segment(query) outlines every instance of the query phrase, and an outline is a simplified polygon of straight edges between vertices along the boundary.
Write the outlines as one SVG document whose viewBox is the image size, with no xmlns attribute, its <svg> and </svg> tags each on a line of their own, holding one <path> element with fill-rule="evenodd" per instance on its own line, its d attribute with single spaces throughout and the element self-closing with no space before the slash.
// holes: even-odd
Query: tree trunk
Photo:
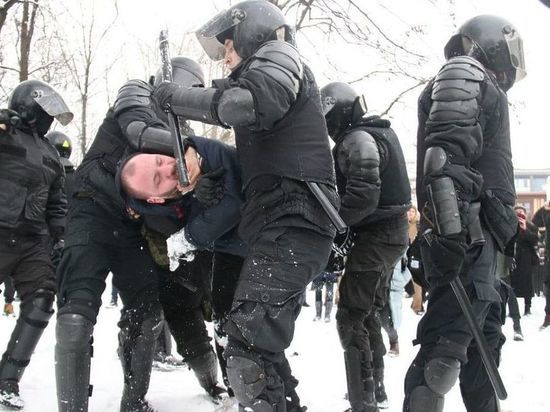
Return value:
<svg viewBox="0 0 550 412">
<path fill-rule="evenodd" d="M 20 50 L 19 73 L 19 80 L 23 81 L 28 79 L 29 71 L 29 61 L 32 38 L 34 31 L 34 27 L 37 9 L 38 7 L 38 0 L 34 0 L 29 11 L 29 1 L 24 1 L 23 6 L 22 18 L 20 28 Z"/>
</svg>

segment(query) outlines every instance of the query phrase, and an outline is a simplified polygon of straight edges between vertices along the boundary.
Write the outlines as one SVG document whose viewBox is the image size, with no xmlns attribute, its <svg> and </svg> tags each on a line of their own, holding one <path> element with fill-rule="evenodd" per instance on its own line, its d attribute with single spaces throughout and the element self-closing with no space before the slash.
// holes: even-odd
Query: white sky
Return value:
<svg viewBox="0 0 550 412">
<path fill-rule="evenodd" d="M 550 162 L 547 155 L 550 151 L 550 133 L 546 127 L 547 99 L 550 92 L 548 75 L 550 27 L 550 9 L 545 8 L 538 0 L 455 0 L 454 8 L 450 6 L 448 0 L 389 0 L 381 2 L 384 8 L 369 0 L 359 0 L 358 4 L 365 5 L 385 31 L 396 40 L 403 38 L 403 31 L 411 25 L 422 25 L 427 32 L 421 43 L 409 41 L 407 46 L 422 54 L 428 55 L 431 59 L 419 70 L 426 76 L 434 75 L 443 61 L 443 48 L 447 40 L 454 32 L 452 24 L 460 25 L 464 21 L 477 14 L 497 14 L 511 21 L 519 30 L 524 40 L 528 76 L 512 88 L 509 94 L 510 101 L 514 107 L 511 113 L 513 152 L 515 168 L 550 168 Z M 143 40 L 156 39 L 160 26 L 168 26 L 172 40 L 179 35 L 194 30 L 218 10 L 225 8 L 229 1 L 223 0 L 182 1 L 157 0 L 153 11 L 150 2 L 143 1 L 121 0 L 120 9 L 125 28 L 132 36 Z M 377 67 L 377 56 L 365 56 L 366 49 L 335 42 L 327 43 L 321 39 L 313 45 L 299 37 L 299 47 L 303 55 L 309 60 L 320 87 L 329 81 L 350 81 Z M 403 104 L 396 105 L 389 115 L 401 139 L 409 162 L 415 158 L 414 150 L 416 127 L 416 100 L 421 88 L 411 91 Z M 380 78 L 356 84 L 357 89 L 366 95 L 369 108 L 374 112 L 383 111 L 399 92 L 413 83 Z M 337 73 L 327 65 L 327 55 L 342 71 Z M 141 76 L 142 67 L 136 67 L 135 76 Z M 454 10 L 454 20 L 449 14 Z"/>
<path fill-rule="evenodd" d="M 427 56 L 427 61 L 415 64 L 415 58 L 402 52 L 395 55 L 395 67 L 401 66 L 415 75 L 430 77 L 435 75 L 443 61 L 443 48 L 447 40 L 462 22 L 477 14 L 496 14 L 508 19 L 518 28 L 524 40 L 528 76 L 510 91 L 513 155 L 516 168 L 545 168 L 550 166 L 547 156 L 550 146 L 546 124 L 548 85 L 548 56 L 550 33 L 550 11 L 537 0 L 356 0 L 393 40 L 418 53 Z M 118 64 L 106 74 L 105 85 L 98 85 L 91 102 L 90 126 L 94 133 L 100 123 L 109 103 L 113 101 L 116 91 L 125 80 L 132 78 L 146 78 L 155 72 L 158 59 L 157 39 L 160 29 L 168 27 L 172 45 L 172 55 L 176 54 L 175 46 L 186 34 L 190 34 L 218 11 L 227 7 L 229 0 L 119 0 L 119 17 L 115 28 L 101 47 L 97 64 L 92 68 L 98 73 L 102 71 L 105 63 L 119 57 Z M 381 65 L 380 53 L 364 47 L 346 44 L 336 37 L 329 41 L 318 35 L 310 35 L 308 40 L 302 36 L 298 36 L 298 47 L 316 75 L 320 87 L 330 81 L 351 81 L 370 71 L 389 67 Z M 411 163 L 415 160 L 416 120 L 416 101 L 421 88 L 411 92 L 389 112 L 389 116 L 402 142 L 407 160 Z M 354 84 L 358 91 L 366 95 L 369 108 L 374 113 L 383 111 L 397 94 L 413 84 L 413 80 L 388 76 L 379 76 Z M 84 0 L 90 14 L 94 13 L 98 27 L 113 18 L 113 0 Z M 186 50 L 191 50 L 189 57 L 200 58 L 200 48 L 192 36 L 188 36 Z M 407 37 L 406 30 L 411 26 L 416 26 L 424 31 L 424 35 Z M 61 0 L 70 9 L 75 9 L 80 2 L 70 0 Z M 75 99 L 73 110 L 78 115 L 78 104 Z"/>
</svg>

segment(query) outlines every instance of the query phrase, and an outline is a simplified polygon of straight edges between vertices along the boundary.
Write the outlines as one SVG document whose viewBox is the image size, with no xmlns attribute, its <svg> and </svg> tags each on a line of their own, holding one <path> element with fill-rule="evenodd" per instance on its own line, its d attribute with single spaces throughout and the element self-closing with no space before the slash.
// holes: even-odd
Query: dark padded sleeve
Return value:
<svg viewBox="0 0 550 412">
<path fill-rule="evenodd" d="M 66 224 L 67 200 L 64 188 L 65 176 L 64 170 L 59 162 L 59 172 L 54 181 L 50 187 L 46 207 L 46 220 L 51 234 L 59 234 L 60 228 L 63 228 L 60 233 L 62 234 Z"/>
<path fill-rule="evenodd" d="M 151 153 L 160 153 L 168 155 L 173 155 L 171 135 L 166 124 L 159 119 L 157 114 L 153 109 L 156 103 L 151 99 L 152 87 L 148 84 L 139 80 L 131 80 L 121 87 L 119 91 L 113 108 L 115 117 L 120 126 L 122 132 L 126 138 L 128 143 L 135 151 Z"/>
<path fill-rule="evenodd" d="M 426 165 L 424 184 L 428 184 L 435 179 L 446 176 L 452 178 L 460 198 L 467 201 L 478 198 L 481 192 L 482 176 L 470 165 L 480 156 L 483 145 L 483 131 L 479 119 L 481 107 L 480 102 L 482 98 L 483 84 L 486 74 L 482 66 L 476 61 L 468 57 L 461 56 L 450 59 L 441 69 L 434 80 L 431 95 L 431 102 L 425 127 L 425 149 L 432 147 L 438 147 L 443 149 L 447 156 L 447 162 L 443 168 L 435 170 Z"/>
<path fill-rule="evenodd" d="M 349 226 L 356 225 L 376 210 L 379 200 L 381 183 L 379 171 L 380 167 L 380 154 L 375 139 L 368 133 L 362 130 L 355 130 L 345 136 L 336 153 L 336 161 L 342 173 L 346 179 L 346 185 L 345 192 L 341 199 L 340 215 Z"/>
<path fill-rule="evenodd" d="M 288 43 L 280 41 L 273 41 L 265 44 L 255 53 L 249 66 L 237 80 L 238 86 L 247 90 L 252 94 L 254 104 L 256 121 L 250 128 L 257 130 L 267 130 L 273 128 L 274 124 L 284 116 L 295 102 L 300 89 L 304 68 L 297 50 Z"/>
<path fill-rule="evenodd" d="M 151 94 L 153 90 L 152 86 L 140 80 L 130 80 L 121 87 L 118 92 L 114 105 L 114 110 L 115 116 L 126 110 L 137 107 L 152 107 L 151 98 Z"/>
</svg>

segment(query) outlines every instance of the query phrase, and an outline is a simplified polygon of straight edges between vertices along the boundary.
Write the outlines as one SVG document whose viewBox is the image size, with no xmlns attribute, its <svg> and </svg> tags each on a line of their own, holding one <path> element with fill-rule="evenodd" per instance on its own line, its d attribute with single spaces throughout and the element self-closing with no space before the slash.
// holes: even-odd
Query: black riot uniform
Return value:
<svg viewBox="0 0 550 412">
<path fill-rule="evenodd" d="M 340 284 L 338 310 L 336 316 L 338 333 L 343 347 L 351 412 L 378 411 L 377 402 L 387 401 L 383 382 L 385 346 L 382 339 L 380 322 L 377 313 L 386 303 L 393 268 L 405 251 L 408 244 L 408 226 L 406 212 L 410 206 L 411 191 L 403 154 L 398 138 L 390 126 L 390 122 L 377 116 L 364 117 L 366 106 L 364 99 L 345 83 L 331 83 L 320 90 L 329 134 L 336 144 L 333 150 L 338 188 L 341 199 L 340 214 L 350 228 L 354 241 L 345 264 L 345 272 Z"/>
<path fill-rule="evenodd" d="M 223 58 L 223 45 L 226 40 L 233 40 L 235 51 L 243 60 L 232 72 L 228 78 L 214 82 L 214 87 L 194 90 L 161 85 L 155 94 L 161 104 L 169 103 L 176 114 L 198 121 L 234 127 L 245 199 L 238 233 L 250 248 L 240 275 L 231 313 L 224 327 L 230 337 L 226 353 L 229 380 L 242 410 L 265 411 L 301 410 L 295 390 L 297 382 L 283 353 L 293 338 L 295 320 L 301 309 L 300 299 L 305 287 L 326 265 L 335 231 L 318 201 L 313 197 L 306 182 L 317 182 L 331 202 L 336 203 L 333 165 L 317 87 L 312 73 L 303 63 L 298 52 L 292 44 L 292 33 L 279 9 L 266 1 L 247 1 L 235 5 L 212 19 L 197 32 L 198 38 L 212 59 Z"/>
<path fill-rule="evenodd" d="M 69 208 L 64 252 L 58 268 L 59 289 L 58 300 L 60 308 L 57 321 L 55 350 L 58 405 L 60 411 L 86 411 L 88 407 L 91 347 L 93 329 L 99 309 L 107 275 L 111 270 L 114 277 L 113 283 L 119 290 L 124 306 L 119 324 L 119 353 L 124 373 L 124 385 L 120 411 L 153 411 L 144 398 L 148 388 L 155 342 L 160 330 L 159 325 L 163 318 L 158 295 L 158 269 L 148 251 L 146 242 L 140 232 L 142 223 L 129 217 L 115 184 L 116 164 L 124 154 L 135 152 L 153 152 L 167 154 L 172 152 L 171 137 L 166 125 L 161 119 L 165 116 L 151 97 L 153 86 L 138 80 L 131 80 L 121 87 L 113 107 L 109 109 L 93 143 L 76 172 L 74 188 Z M 186 85 L 202 84 L 202 73 L 194 61 L 187 59 L 187 65 L 173 65 L 173 69 L 183 72 Z"/>
<path fill-rule="evenodd" d="M 21 313 L 0 364 L 0 404 L 20 410 L 24 402 L 19 398 L 18 384 L 37 344 L 53 313 L 53 305 L 56 288 L 55 271 L 49 255 L 53 244 L 60 246 L 65 226 L 66 200 L 63 190 L 64 172 L 57 153 L 44 136 L 55 118 L 64 125 L 69 123 L 73 116 L 58 93 L 48 84 L 35 80 L 28 80 L 19 84 L 11 93 L 8 104 L 9 110 L 2 110 L 2 129 L 0 133 L 0 231 L 0 283 L 10 276 L 21 299 Z"/>
<path fill-rule="evenodd" d="M 445 49 L 447 61 L 420 95 L 419 106 L 417 192 L 419 204 L 423 206 L 420 246 L 424 270 L 430 286 L 428 308 L 418 326 L 416 343 L 422 346 L 406 374 L 404 411 L 418 412 L 442 411 L 445 395 L 459 378 L 463 400 L 468 411 L 493 412 L 499 409 L 497 400 L 462 312 L 448 282 L 456 276 L 460 276 L 491 352 L 497 362 L 504 339 L 501 333 L 500 300 L 495 272 L 496 252 L 508 253 L 506 247 L 517 231 L 517 221 L 513 208 L 515 197 L 511 156 L 507 90 L 525 74 L 521 39 L 513 25 L 501 18 L 485 15 L 468 20 L 449 41 Z"/>
<path fill-rule="evenodd" d="M 75 167 L 70 158 L 72 151 L 72 140 L 66 135 L 59 131 L 51 131 L 46 136 L 47 140 L 54 146 L 59 154 L 65 173 L 65 185 L 64 187 L 66 196 L 68 200 L 71 198 L 74 182 Z"/>
</svg>

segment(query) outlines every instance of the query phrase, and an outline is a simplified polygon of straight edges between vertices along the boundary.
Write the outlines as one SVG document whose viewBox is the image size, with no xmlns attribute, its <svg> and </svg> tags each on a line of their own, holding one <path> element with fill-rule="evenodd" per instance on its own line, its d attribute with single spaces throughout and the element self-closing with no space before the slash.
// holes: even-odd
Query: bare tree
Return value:
<svg viewBox="0 0 550 412">
<path fill-rule="evenodd" d="M 0 33 L 6 21 L 9 10 L 11 8 L 19 1 L 17 0 L 3 0 L 3 5 L 0 6 Z"/>
<path fill-rule="evenodd" d="M 76 15 L 66 8 L 65 11 L 74 23 L 73 33 L 77 34 L 77 49 L 67 49 L 64 44 L 59 44 L 63 57 L 64 62 L 69 72 L 73 83 L 79 91 L 80 114 L 79 134 L 78 139 L 82 157 L 86 152 L 89 144 L 88 133 L 88 112 L 90 99 L 93 95 L 93 87 L 116 62 L 116 59 L 107 64 L 100 73 L 95 74 L 95 64 L 99 54 L 101 45 L 105 42 L 108 34 L 115 25 L 118 18 L 118 1 L 113 1 L 113 8 L 114 14 L 110 20 L 105 23 L 101 22 L 96 13 L 94 0 L 91 4 L 91 12 L 87 11 L 84 2 L 90 7 L 90 1 L 80 0 L 78 6 L 80 14 Z"/>
</svg>

